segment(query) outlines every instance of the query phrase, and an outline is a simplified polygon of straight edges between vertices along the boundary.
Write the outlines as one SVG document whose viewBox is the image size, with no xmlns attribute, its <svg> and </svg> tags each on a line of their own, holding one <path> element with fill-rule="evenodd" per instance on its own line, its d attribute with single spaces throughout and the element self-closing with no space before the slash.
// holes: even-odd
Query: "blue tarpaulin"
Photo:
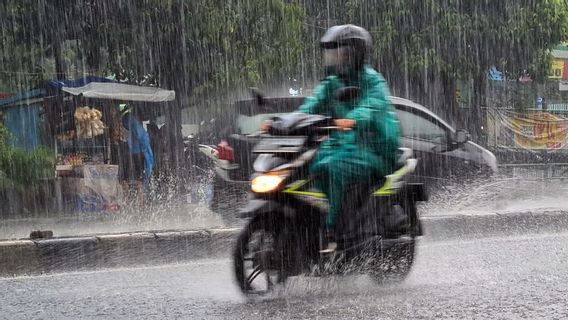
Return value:
<svg viewBox="0 0 568 320">
<path fill-rule="evenodd" d="M 45 95 L 45 90 L 37 89 L 22 93 L 18 95 L 7 98 L 0 101 L 0 111 L 3 113 L 4 123 L 11 135 L 11 144 L 16 147 L 26 149 L 33 149 L 39 146 L 39 130 L 38 126 L 40 121 L 40 109 L 42 105 L 42 99 Z"/>
<path fill-rule="evenodd" d="M 31 99 L 45 96 L 46 92 L 42 89 L 36 89 L 28 91 L 27 91 L 20 94 L 11 96 L 7 98 L 3 99 L 0 100 L 0 111 L 7 106 L 20 103 L 20 104 L 25 103 L 25 100 L 29 100 Z"/>
<path fill-rule="evenodd" d="M 11 144 L 16 147 L 28 150 L 34 149 L 39 146 L 39 130 L 38 126 L 40 121 L 40 104 L 33 104 L 28 106 L 22 106 L 10 109 L 5 114 L 4 120 L 7 128 L 11 134 Z"/>
</svg>

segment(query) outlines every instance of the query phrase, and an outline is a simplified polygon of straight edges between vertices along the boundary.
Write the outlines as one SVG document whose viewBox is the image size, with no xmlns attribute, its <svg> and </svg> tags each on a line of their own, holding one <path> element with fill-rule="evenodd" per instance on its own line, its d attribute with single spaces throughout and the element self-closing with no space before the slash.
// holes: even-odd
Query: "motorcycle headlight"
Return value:
<svg viewBox="0 0 568 320">
<path fill-rule="evenodd" d="M 276 190 L 285 179 L 287 175 L 280 173 L 272 173 L 270 174 L 264 174 L 254 177 L 251 182 L 251 188 L 253 192 L 258 193 L 265 193 L 270 192 Z"/>
</svg>

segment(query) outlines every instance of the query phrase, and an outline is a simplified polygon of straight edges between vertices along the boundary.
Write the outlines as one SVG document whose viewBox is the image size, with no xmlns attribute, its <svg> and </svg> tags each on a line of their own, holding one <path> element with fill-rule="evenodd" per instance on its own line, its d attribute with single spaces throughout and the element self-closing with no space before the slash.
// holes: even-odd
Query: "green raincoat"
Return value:
<svg viewBox="0 0 568 320">
<path fill-rule="evenodd" d="M 345 187 L 350 184 L 364 182 L 384 176 L 393 172 L 395 168 L 397 152 L 400 137 L 398 123 L 393 108 L 389 99 L 389 92 L 386 81 L 379 73 L 369 67 L 365 67 L 358 79 L 345 82 L 334 76 L 327 77 L 315 90 L 313 96 L 309 97 L 299 109 L 300 112 L 327 115 L 337 119 L 354 119 L 356 123 L 352 130 L 333 133 L 328 141 L 324 142 L 310 167 L 310 172 L 317 176 L 317 183 L 329 200 L 330 208 L 326 220 L 326 226 L 331 229 L 335 227 L 337 216 L 340 210 Z M 360 98 L 348 103 L 341 102 L 334 98 L 336 91 L 343 86 L 358 86 L 361 91 Z"/>
</svg>

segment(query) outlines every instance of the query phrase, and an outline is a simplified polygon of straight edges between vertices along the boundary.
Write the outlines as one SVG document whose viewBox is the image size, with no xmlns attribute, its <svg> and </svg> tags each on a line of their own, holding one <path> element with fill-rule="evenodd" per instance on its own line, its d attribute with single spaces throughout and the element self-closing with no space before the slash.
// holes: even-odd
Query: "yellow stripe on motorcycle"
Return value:
<svg viewBox="0 0 568 320">
<path fill-rule="evenodd" d="M 377 190 L 373 193 L 373 195 L 382 196 L 388 196 L 396 194 L 396 190 L 393 186 L 395 182 L 399 180 L 405 175 L 409 172 L 410 168 L 406 165 L 396 171 L 392 174 L 387 176 L 385 182 L 382 187 Z"/>
<path fill-rule="evenodd" d="M 311 180 L 300 180 L 294 183 L 287 189 L 282 192 L 295 195 L 307 196 L 319 198 L 326 198 L 326 194 L 319 192 L 303 191 L 298 189 L 302 188 L 305 185 Z"/>
<path fill-rule="evenodd" d="M 372 194 L 379 196 L 388 196 L 396 194 L 396 190 L 393 186 L 395 182 L 399 180 L 410 171 L 410 167 L 406 165 L 401 168 L 392 174 L 387 176 L 384 184 L 377 190 Z M 283 191 L 285 193 L 304 196 L 309 196 L 319 198 L 326 198 L 326 194 L 319 192 L 306 191 L 298 190 L 311 181 L 306 179 L 295 182 L 287 189 Z"/>
</svg>

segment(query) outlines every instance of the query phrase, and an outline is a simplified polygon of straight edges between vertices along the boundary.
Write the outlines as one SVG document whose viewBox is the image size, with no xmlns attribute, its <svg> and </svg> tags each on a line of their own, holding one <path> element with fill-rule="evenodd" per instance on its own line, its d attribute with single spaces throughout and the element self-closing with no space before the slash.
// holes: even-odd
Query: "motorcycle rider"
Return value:
<svg viewBox="0 0 568 320">
<path fill-rule="evenodd" d="M 335 118 L 335 124 L 343 130 L 331 134 L 329 140 L 323 143 L 309 169 L 311 174 L 315 175 L 317 186 L 328 196 L 329 208 L 325 222 L 325 239 L 321 252 L 326 253 L 334 251 L 337 245 L 335 241 L 335 226 L 344 198 L 345 188 L 351 184 L 368 182 L 373 179 L 387 175 L 394 171 L 400 134 L 397 120 L 389 98 L 389 90 L 386 81 L 380 74 L 365 63 L 371 50 L 372 41 L 369 33 L 362 27 L 349 24 L 334 26 L 328 29 L 320 40 L 326 77 L 299 109 L 299 112 L 326 115 Z M 337 94 L 345 87 L 358 87 L 360 94 L 349 101 L 339 100 Z"/>
</svg>

